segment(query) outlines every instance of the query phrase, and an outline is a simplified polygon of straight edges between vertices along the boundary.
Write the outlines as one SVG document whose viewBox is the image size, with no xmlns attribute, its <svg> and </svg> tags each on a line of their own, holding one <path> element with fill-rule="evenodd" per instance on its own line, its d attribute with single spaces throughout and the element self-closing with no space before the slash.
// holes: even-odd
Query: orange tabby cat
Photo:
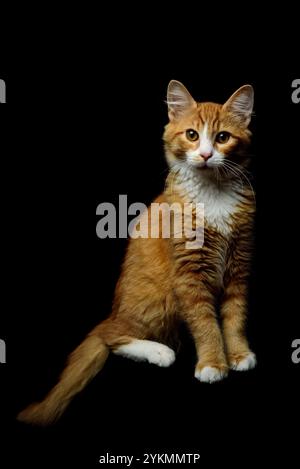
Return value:
<svg viewBox="0 0 300 469">
<path fill-rule="evenodd" d="M 195 341 L 198 358 L 195 370 L 195 377 L 202 382 L 214 382 L 222 379 L 227 375 L 228 369 L 245 370 L 255 367 L 256 359 L 254 353 L 250 351 L 245 334 L 247 283 L 251 253 L 251 243 L 255 205 L 253 191 L 244 176 L 244 168 L 247 164 L 247 148 L 250 142 L 249 126 L 253 107 L 253 89 L 249 84 L 238 89 L 224 105 L 209 103 L 197 103 L 180 82 L 171 81 L 168 88 L 169 121 L 164 132 L 165 151 L 170 170 L 165 191 L 155 202 L 171 204 L 175 202 L 182 204 L 190 202 L 204 204 L 204 244 L 202 248 L 187 249 L 185 236 L 165 238 L 139 238 L 130 240 L 121 275 L 116 287 L 111 316 L 97 326 L 71 355 L 58 383 L 41 403 L 33 404 L 19 414 L 19 420 L 30 423 L 44 425 L 50 424 L 59 418 L 71 400 L 102 368 L 110 352 L 165 367 L 171 365 L 175 359 L 175 352 L 165 344 L 175 334 L 177 321 L 185 321 Z M 216 304 L 220 307 L 222 326 L 218 323 Z"/>
</svg>

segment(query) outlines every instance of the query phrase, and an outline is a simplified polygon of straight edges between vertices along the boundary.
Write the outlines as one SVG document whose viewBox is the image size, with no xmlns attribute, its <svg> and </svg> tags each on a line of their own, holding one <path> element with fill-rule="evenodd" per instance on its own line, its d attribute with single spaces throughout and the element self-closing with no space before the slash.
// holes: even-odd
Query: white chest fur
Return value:
<svg viewBox="0 0 300 469">
<path fill-rule="evenodd" d="M 230 234 L 232 227 L 231 220 L 233 215 L 237 210 L 237 206 L 241 200 L 241 195 L 236 191 L 236 186 L 230 181 L 218 184 L 215 180 L 205 177 L 195 176 L 192 172 L 189 177 L 185 170 L 184 176 L 177 185 L 179 192 L 192 203 L 200 203 L 204 204 L 204 217 L 207 225 L 215 229 L 219 232 L 226 236 Z"/>
</svg>

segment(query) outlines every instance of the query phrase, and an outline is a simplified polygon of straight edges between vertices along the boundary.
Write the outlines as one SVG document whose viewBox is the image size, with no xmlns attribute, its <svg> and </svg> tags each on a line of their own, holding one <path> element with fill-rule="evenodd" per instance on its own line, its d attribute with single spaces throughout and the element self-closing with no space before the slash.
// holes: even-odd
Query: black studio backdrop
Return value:
<svg viewBox="0 0 300 469">
<path fill-rule="evenodd" d="M 72 59 L 66 61 L 56 58 L 31 67 L 22 64 L 4 68 L 0 75 L 7 83 L 7 105 L 1 109 L 2 172 L 2 211 L 8 219 L 2 230 L 5 240 L 2 246 L 5 259 L 3 319 L 10 318 L 10 327 L 1 329 L 1 337 L 7 343 L 7 364 L 0 367 L 2 387 L 7 392 L 1 401 L 4 435 L 13 444 L 6 450 L 7 468 L 16 462 L 67 467 L 78 461 L 81 467 L 96 467 L 99 456 L 106 453 L 142 456 L 146 452 L 200 453 L 202 467 L 209 467 L 218 460 L 237 464 L 250 459 L 254 462 L 281 457 L 291 459 L 296 449 L 295 423 L 300 420 L 297 408 L 299 366 L 291 362 L 291 341 L 300 335 L 297 328 L 298 264 L 299 145 L 298 141 L 300 106 L 291 101 L 291 82 L 300 75 L 293 61 L 287 62 L 279 74 L 276 64 L 266 63 L 262 66 L 250 59 L 229 68 L 211 63 L 205 71 L 199 66 L 187 67 L 180 59 L 160 62 L 150 54 L 134 55 L 131 50 L 109 58 L 101 56 L 101 65 L 85 59 L 83 65 Z M 99 239 L 95 234 L 95 208 L 102 202 L 118 203 L 119 194 L 128 194 L 128 204 L 136 201 L 148 203 L 163 190 L 166 173 L 162 142 L 163 127 L 167 123 L 166 90 L 170 78 L 182 81 L 197 100 L 223 102 L 241 85 L 251 83 L 255 90 L 255 116 L 253 120 L 253 184 L 257 193 L 257 214 L 255 252 L 251 280 L 248 332 L 250 343 L 258 358 L 258 368 L 246 373 L 231 373 L 227 379 L 215 385 L 200 384 L 193 377 L 195 349 L 186 331 L 182 330 L 182 345 L 175 363 L 170 369 L 165 369 L 110 356 L 103 370 L 74 401 L 56 426 L 48 429 L 30 428 L 15 421 L 16 413 L 32 401 L 41 399 L 55 383 L 68 355 L 91 329 L 110 312 L 113 294 L 127 242 L 123 239 Z"/>
</svg>

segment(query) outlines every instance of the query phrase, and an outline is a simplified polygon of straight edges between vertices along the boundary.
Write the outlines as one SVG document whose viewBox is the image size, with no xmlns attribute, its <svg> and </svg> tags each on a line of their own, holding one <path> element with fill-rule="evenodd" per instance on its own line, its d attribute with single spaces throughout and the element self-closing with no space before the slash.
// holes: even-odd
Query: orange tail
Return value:
<svg viewBox="0 0 300 469">
<path fill-rule="evenodd" d="M 74 396 L 80 392 L 95 376 L 103 367 L 110 351 L 101 338 L 101 337 L 90 334 L 74 351 L 70 356 L 66 367 L 63 372 L 57 385 L 53 388 L 42 402 L 32 404 L 20 413 L 17 417 L 19 421 L 36 425 L 46 426 L 51 424 L 58 420 Z"/>
</svg>

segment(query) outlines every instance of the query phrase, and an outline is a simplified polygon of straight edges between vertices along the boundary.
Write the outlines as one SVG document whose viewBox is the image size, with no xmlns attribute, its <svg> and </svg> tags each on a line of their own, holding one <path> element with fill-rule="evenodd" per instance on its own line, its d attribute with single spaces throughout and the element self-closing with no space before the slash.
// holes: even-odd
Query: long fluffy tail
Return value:
<svg viewBox="0 0 300 469">
<path fill-rule="evenodd" d="M 80 392 L 95 376 L 102 368 L 109 354 L 109 350 L 101 338 L 98 336 L 90 334 L 74 351 L 70 356 L 66 367 L 63 372 L 57 385 L 53 388 L 42 402 L 32 404 L 20 413 L 17 417 L 19 421 L 36 425 L 46 426 L 51 424 L 58 420 L 74 396 Z"/>
</svg>

